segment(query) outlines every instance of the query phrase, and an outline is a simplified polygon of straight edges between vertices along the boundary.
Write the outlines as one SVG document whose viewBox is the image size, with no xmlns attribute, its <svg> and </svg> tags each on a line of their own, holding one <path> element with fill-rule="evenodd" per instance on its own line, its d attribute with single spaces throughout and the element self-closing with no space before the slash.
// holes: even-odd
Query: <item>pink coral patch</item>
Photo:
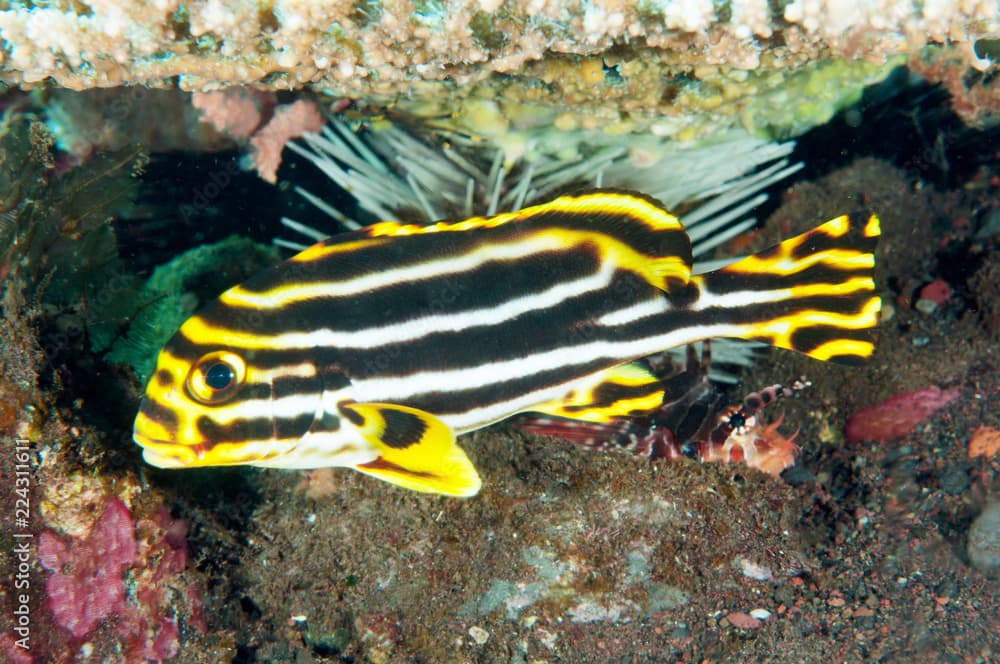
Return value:
<svg viewBox="0 0 1000 664">
<path fill-rule="evenodd" d="M 78 638 L 86 636 L 106 617 L 122 612 L 125 606 L 124 570 L 135 561 L 137 550 L 130 511 L 118 498 L 111 498 L 91 534 L 82 542 L 77 542 L 71 548 L 47 530 L 39 536 L 39 559 L 43 567 L 55 573 L 46 579 L 46 593 L 51 611 L 58 624 Z"/>
<path fill-rule="evenodd" d="M 110 626 L 100 638 L 115 638 L 114 647 L 122 651 L 126 662 L 165 661 L 179 654 L 181 632 L 178 619 L 184 617 L 186 608 L 190 626 L 204 632 L 203 602 L 198 588 L 182 581 L 179 576 L 187 567 L 187 525 L 161 506 L 154 517 L 135 520 L 126 505 L 117 497 L 109 496 L 103 513 L 87 536 L 65 539 L 48 530 L 39 535 L 38 558 L 42 566 L 51 572 L 45 583 L 47 604 L 57 624 L 76 639 L 93 638 L 100 623 Z"/>
<path fill-rule="evenodd" d="M 894 396 L 877 405 L 863 408 L 848 419 L 845 432 L 848 441 L 853 443 L 865 440 L 880 442 L 887 442 L 907 435 L 913 431 L 918 424 L 958 397 L 960 393 L 959 389 L 943 390 L 934 386 Z"/>
<path fill-rule="evenodd" d="M 276 108 L 273 116 L 269 122 L 255 133 L 251 141 L 256 150 L 253 156 L 253 164 L 261 178 L 273 185 L 277 180 L 277 170 L 281 162 L 281 154 L 286 142 L 308 132 L 320 132 L 325 121 L 316 104 L 301 100 L 288 105 L 283 105 Z"/>
<path fill-rule="evenodd" d="M 274 105 L 273 98 L 265 92 L 244 88 L 231 88 L 226 90 L 200 93 L 193 93 L 191 102 L 202 114 L 201 119 L 212 126 L 215 130 L 232 138 L 241 139 L 249 138 L 260 125 L 264 116 Z"/>
</svg>

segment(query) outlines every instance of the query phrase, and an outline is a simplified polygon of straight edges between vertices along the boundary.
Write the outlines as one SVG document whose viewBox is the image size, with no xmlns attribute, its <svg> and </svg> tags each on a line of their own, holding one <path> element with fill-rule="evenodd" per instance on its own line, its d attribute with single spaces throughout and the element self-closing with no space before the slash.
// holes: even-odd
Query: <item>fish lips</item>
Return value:
<svg viewBox="0 0 1000 664">
<path fill-rule="evenodd" d="M 138 445 L 143 448 L 143 458 L 146 463 L 155 467 L 168 469 L 189 467 L 197 465 L 198 454 L 196 450 L 173 442 L 153 439 L 145 436 L 137 432 L 133 432 L 133 438 Z"/>
</svg>

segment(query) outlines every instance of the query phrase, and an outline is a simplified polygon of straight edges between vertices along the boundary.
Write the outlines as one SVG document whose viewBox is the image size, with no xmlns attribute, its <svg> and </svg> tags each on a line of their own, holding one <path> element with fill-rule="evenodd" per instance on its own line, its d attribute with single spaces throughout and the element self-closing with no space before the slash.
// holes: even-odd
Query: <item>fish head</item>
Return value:
<svg viewBox="0 0 1000 664">
<path fill-rule="evenodd" d="M 306 467 L 291 460 L 298 452 L 301 441 L 317 422 L 324 420 L 322 383 L 315 365 L 307 356 L 274 359 L 262 350 L 192 343 L 185 331 L 186 323 L 159 353 L 155 369 L 146 387 L 134 425 L 134 440 L 142 447 L 145 462 L 161 468 L 179 468 L 236 465 L 264 465 Z"/>
</svg>

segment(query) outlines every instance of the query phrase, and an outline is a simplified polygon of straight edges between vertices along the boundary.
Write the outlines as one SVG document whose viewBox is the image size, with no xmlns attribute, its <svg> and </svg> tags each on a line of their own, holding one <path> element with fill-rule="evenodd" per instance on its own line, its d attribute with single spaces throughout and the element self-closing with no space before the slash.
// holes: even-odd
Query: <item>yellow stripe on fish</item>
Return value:
<svg viewBox="0 0 1000 664">
<path fill-rule="evenodd" d="M 855 365 L 874 350 L 867 334 L 876 323 L 880 305 L 872 276 L 879 227 L 876 215 L 844 215 L 777 246 L 709 274 L 691 275 L 691 242 L 680 222 L 656 201 L 640 194 L 597 190 L 502 215 L 420 226 L 389 221 L 331 238 L 232 289 L 183 324 L 161 352 L 136 419 L 135 436 L 148 462 L 161 468 L 243 464 L 291 468 L 347 466 L 408 489 L 460 496 L 475 495 L 480 485 L 478 474 L 454 438 L 526 410 L 591 422 L 605 422 L 658 409 L 664 397 L 664 385 L 637 360 L 673 347 L 721 335 L 758 340 L 825 360 Z"/>
</svg>

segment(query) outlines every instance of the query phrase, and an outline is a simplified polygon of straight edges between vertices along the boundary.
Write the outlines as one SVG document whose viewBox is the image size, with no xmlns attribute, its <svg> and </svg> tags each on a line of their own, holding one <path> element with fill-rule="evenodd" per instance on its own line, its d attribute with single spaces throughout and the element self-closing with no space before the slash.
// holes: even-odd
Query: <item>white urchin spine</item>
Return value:
<svg viewBox="0 0 1000 664">
<path fill-rule="evenodd" d="M 573 185 L 634 189 L 654 196 L 671 209 L 698 201 L 698 205 L 682 217 L 692 241 L 696 259 L 757 223 L 749 213 L 767 199 L 763 190 L 800 169 L 803 165 L 787 163 L 795 143 L 774 144 L 740 134 L 710 146 L 682 149 L 650 136 L 613 138 L 618 144 L 595 147 L 590 155 L 577 153 L 567 159 L 536 151 L 537 156 L 522 159 L 512 165 L 505 164 L 502 150 L 483 141 L 456 135 L 444 135 L 441 146 L 430 146 L 395 124 L 360 136 L 345 123 L 335 119 L 319 134 L 308 134 L 289 146 L 357 199 L 360 208 L 378 220 L 438 221 L 454 211 L 465 216 L 511 211 L 549 199 L 558 189 Z M 311 193 L 297 186 L 295 190 L 342 226 L 351 230 L 362 226 Z M 485 170 L 458 148 L 481 157 Z M 611 141 L 612 137 L 587 135 L 579 139 Z M 301 243 L 281 241 L 282 247 L 305 248 Z M 312 241 L 318 231 L 306 235 Z M 638 165 L 639 154 L 645 163 Z"/>
</svg>

